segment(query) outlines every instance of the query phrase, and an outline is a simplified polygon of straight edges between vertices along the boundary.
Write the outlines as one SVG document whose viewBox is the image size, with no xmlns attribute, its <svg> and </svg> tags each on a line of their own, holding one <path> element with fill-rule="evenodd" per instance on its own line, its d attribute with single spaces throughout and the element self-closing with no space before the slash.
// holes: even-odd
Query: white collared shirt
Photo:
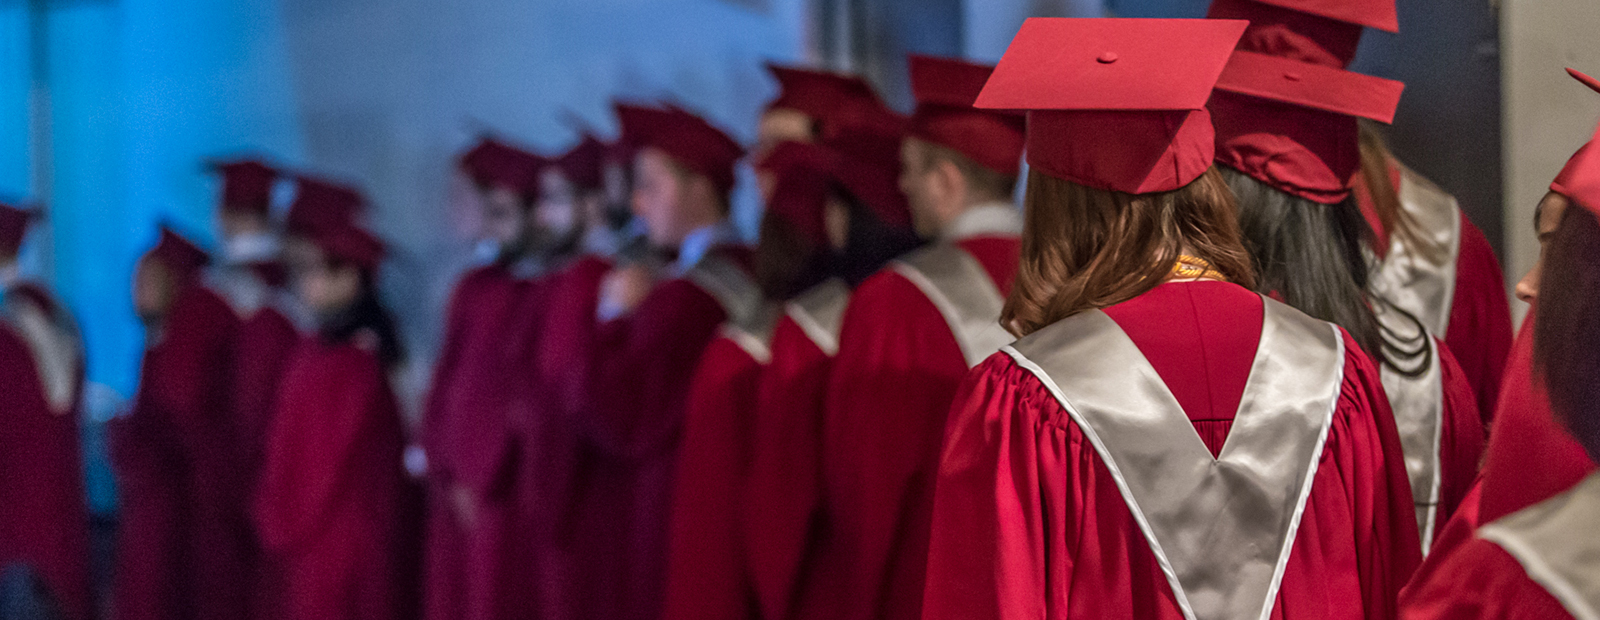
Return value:
<svg viewBox="0 0 1600 620">
<path fill-rule="evenodd" d="M 952 242 L 980 236 L 1019 236 L 1023 228 L 1023 218 L 1020 210 L 1012 203 L 996 201 L 973 206 L 958 216 L 941 232 L 940 239 L 947 242 Z"/>
</svg>

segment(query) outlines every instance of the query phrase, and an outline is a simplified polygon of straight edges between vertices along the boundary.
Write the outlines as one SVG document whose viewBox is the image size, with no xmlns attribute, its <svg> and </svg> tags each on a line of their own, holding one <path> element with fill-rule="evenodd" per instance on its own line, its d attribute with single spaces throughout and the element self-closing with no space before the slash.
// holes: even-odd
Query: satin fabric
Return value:
<svg viewBox="0 0 1600 620">
<path fill-rule="evenodd" d="M 754 446 L 754 415 L 763 361 L 726 335 L 716 338 L 705 350 L 690 387 L 672 500 L 668 546 L 667 585 L 662 617 L 668 620 L 735 620 L 756 617 L 752 585 L 743 545 L 742 510 Z"/>
<path fill-rule="evenodd" d="M 1460 572 L 1483 555 L 1482 551 L 1459 561 L 1455 555 L 1475 545 L 1473 534 L 1479 525 L 1493 521 L 1568 490 L 1597 468 L 1580 444 L 1570 437 L 1556 420 L 1532 367 L 1534 313 L 1529 314 L 1519 333 L 1505 371 L 1505 379 L 1478 481 L 1468 490 L 1453 518 L 1444 526 L 1429 557 L 1406 588 L 1402 600 L 1409 614 L 1414 607 L 1424 613 L 1439 600 L 1478 596 L 1460 580 Z"/>
<path fill-rule="evenodd" d="M 1182 618 L 1171 589 L 1114 481 L 1086 438 L 1044 386 L 1008 357 L 995 356 L 970 373 L 953 408 L 941 458 L 924 611 L 924 618 Z M 1409 489 L 1400 459 L 1398 438 L 1373 364 L 1346 335 L 1346 369 L 1330 431 L 1271 615 L 1275 618 L 1389 618 L 1399 587 L 1421 559 Z M 1249 368 L 1240 345 L 1216 351 L 1175 348 L 1167 332 L 1191 332 L 1178 338 L 1192 343 L 1260 329 L 1260 298 L 1219 295 L 1203 305 L 1174 296 L 1141 308 L 1182 283 L 1162 285 L 1152 299 L 1141 298 L 1107 311 L 1143 351 L 1162 352 L 1148 356 L 1192 419 L 1212 417 L 1211 429 L 1196 423 L 1196 429 L 1215 455 L 1231 426 L 1233 410 L 1197 406 L 1218 400 L 1236 405 L 1237 392 L 1216 397 L 1215 386 L 1238 385 Z"/>
<path fill-rule="evenodd" d="M 89 566 L 89 518 L 85 498 L 78 415 L 82 384 L 81 365 L 72 380 L 72 398 L 64 410 L 56 410 L 49 402 L 29 341 L 0 317 L 0 498 L 5 498 L 5 509 L 0 511 L 0 566 L 22 562 L 37 571 L 68 620 L 88 620 L 91 609 Z M 45 316 L 58 317 L 59 306 L 50 294 L 29 283 L 4 292 L 8 303 L 33 303 Z M 76 331 L 71 325 L 56 328 Z"/>
<path fill-rule="evenodd" d="M 406 521 L 415 500 L 401 463 L 405 439 L 400 414 L 384 370 L 375 353 L 356 344 L 325 342 L 312 338 L 300 344 L 286 374 L 271 428 L 265 470 L 254 501 L 254 518 L 267 549 L 283 572 L 282 611 L 284 620 L 389 620 L 415 617 L 417 609 L 406 560 L 414 526 Z"/>
<path fill-rule="evenodd" d="M 1430 580 L 1427 584 L 1409 586 L 1406 591 L 1406 602 L 1399 615 L 1402 620 L 1559 620 L 1573 617 L 1543 587 L 1531 580 L 1517 560 L 1493 543 L 1472 537 L 1457 548 L 1441 566 L 1450 576 L 1449 580 Z"/>
<path fill-rule="evenodd" d="M 685 278 L 659 283 L 630 315 L 588 328 L 592 338 L 583 347 L 582 407 L 575 415 L 583 441 L 579 449 L 578 486 L 566 535 L 574 564 L 575 606 L 577 617 L 654 620 L 660 615 L 665 583 L 667 526 L 670 497 L 691 378 L 702 354 L 729 316 L 716 297 Z M 747 265 L 748 252 L 727 247 L 714 250 Z"/>
<path fill-rule="evenodd" d="M 231 392 L 239 320 L 223 299 L 194 280 L 180 285 L 160 340 L 146 349 L 139 388 L 132 411 L 108 425 L 112 461 L 122 498 L 113 586 L 114 614 L 118 620 L 163 620 L 171 618 L 232 619 L 244 616 L 248 585 L 244 561 L 245 541 L 239 531 L 249 492 L 236 457 L 238 447 Z"/>
<path fill-rule="evenodd" d="M 832 368 L 823 414 L 820 511 L 826 527 L 804 561 L 797 613 L 798 618 L 919 618 L 934 473 L 945 417 L 968 363 L 944 316 L 916 285 L 894 270 L 885 270 L 857 287 L 841 326 L 840 349 Z M 979 262 L 1002 294 L 1008 292 L 1015 275 L 1020 246 L 1016 236 L 977 236 L 955 242 Z"/>
</svg>

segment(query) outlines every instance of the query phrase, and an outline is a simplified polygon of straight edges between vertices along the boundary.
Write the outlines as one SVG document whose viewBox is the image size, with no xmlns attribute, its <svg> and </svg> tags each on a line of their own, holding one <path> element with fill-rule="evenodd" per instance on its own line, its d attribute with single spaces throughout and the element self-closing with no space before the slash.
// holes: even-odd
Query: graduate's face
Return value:
<svg viewBox="0 0 1600 620">
<path fill-rule="evenodd" d="M 521 195 L 509 188 L 502 186 L 495 186 L 484 194 L 483 207 L 483 239 L 493 242 L 502 248 L 513 248 L 521 244 L 526 236 L 528 217 Z"/>
<path fill-rule="evenodd" d="M 140 260 L 135 270 L 132 290 L 134 307 L 137 315 L 146 326 L 154 326 L 164 319 L 170 309 L 174 294 L 174 283 L 170 272 L 161 261 L 148 257 Z"/>
<path fill-rule="evenodd" d="M 704 209 L 697 208 L 703 200 L 696 200 L 696 194 L 707 190 L 700 186 L 709 182 L 679 170 L 667 155 L 656 149 L 646 148 L 638 154 L 635 165 L 632 207 L 634 213 L 645 225 L 649 239 L 656 247 L 676 248 L 687 235 L 699 227 L 710 223 Z M 714 222 L 714 215 L 708 218 Z"/>
<path fill-rule="evenodd" d="M 564 237 L 573 235 L 579 228 L 584 216 L 576 187 L 557 169 L 551 168 L 544 171 L 541 176 L 541 193 L 534 212 L 534 219 L 537 229 L 552 236 Z"/>
<path fill-rule="evenodd" d="M 768 111 L 762 116 L 758 129 L 757 142 L 751 153 L 752 161 L 759 161 L 780 144 L 788 141 L 809 143 L 814 141 L 814 120 L 806 114 L 790 109 L 781 108 Z"/>
<path fill-rule="evenodd" d="M 361 283 L 360 271 L 353 266 L 330 264 L 320 250 L 316 250 L 314 255 L 294 267 L 294 282 L 295 292 L 307 309 L 319 317 L 327 317 L 338 313 L 356 302 L 360 295 Z"/>
<path fill-rule="evenodd" d="M 927 143 L 920 140 L 907 138 L 902 144 L 902 169 L 898 184 L 907 199 L 916 232 L 924 238 L 934 238 L 952 216 L 952 209 L 959 207 L 961 198 L 955 194 L 952 180 L 953 164 L 935 160 Z"/>
<path fill-rule="evenodd" d="M 1557 193 L 1549 192 L 1537 207 L 1535 225 L 1540 247 L 1539 257 L 1535 264 L 1516 285 L 1515 290 L 1519 300 L 1531 304 L 1537 300 L 1544 267 L 1545 255 L 1551 240 L 1556 232 L 1569 203 L 1567 198 Z"/>
</svg>

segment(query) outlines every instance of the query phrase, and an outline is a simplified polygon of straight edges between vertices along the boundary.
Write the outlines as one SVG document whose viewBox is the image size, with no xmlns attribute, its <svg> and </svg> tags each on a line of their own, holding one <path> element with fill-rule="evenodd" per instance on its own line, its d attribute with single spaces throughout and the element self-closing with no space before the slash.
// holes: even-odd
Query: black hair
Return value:
<svg viewBox="0 0 1600 620">
<path fill-rule="evenodd" d="M 1593 458 L 1600 462 L 1600 382 L 1595 379 L 1600 376 L 1600 224 L 1595 215 L 1575 203 L 1566 210 L 1546 252 L 1534 325 L 1535 364 L 1544 382 L 1554 412 Z"/>
<path fill-rule="evenodd" d="M 879 270 L 888 261 L 920 245 L 921 240 L 909 229 L 889 225 L 841 184 L 835 183 L 829 191 L 830 197 L 844 205 L 848 213 L 849 223 L 845 247 L 841 252 L 828 245 L 818 246 L 801 235 L 781 217 L 764 217 L 761 223 L 761 234 L 755 261 L 756 278 L 766 299 L 778 301 L 788 300 L 831 278 L 841 278 L 853 288 Z"/>
<path fill-rule="evenodd" d="M 383 305 L 377 292 L 373 275 L 362 270 L 360 292 L 354 303 L 323 321 L 319 333 L 325 341 L 337 343 L 347 342 L 364 331 L 377 337 L 377 355 L 385 368 L 392 369 L 404 360 L 404 352 L 393 317 Z M 330 269 L 355 268 L 347 264 L 330 265 Z"/>
<path fill-rule="evenodd" d="M 871 208 L 837 184 L 834 192 L 848 208 L 849 226 L 845 249 L 841 252 L 830 252 L 829 276 L 842 278 L 853 288 L 878 271 L 891 260 L 920 246 L 924 242 L 910 228 L 888 224 Z"/>
<path fill-rule="evenodd" d="M 1337 204 L 1323 204 L 1285 193 L 1229 167 L 1219 166 L 1238 203 L 1241 232 L 1257 275 L 1257 292 L 1268 294 L 1313 317 L 1342 326 L 1363 350 L 1402 375 L 1419 376 L 1431 367 L 1433 342 L 1418 319 L 1369 290 L 1368 265 L 1364 248 L 1375 236 L 1351 196 Z M 1411 324 L 1402 334 L 1380 324 L 1372 304 L 1381 304 Z"/>
</svg>

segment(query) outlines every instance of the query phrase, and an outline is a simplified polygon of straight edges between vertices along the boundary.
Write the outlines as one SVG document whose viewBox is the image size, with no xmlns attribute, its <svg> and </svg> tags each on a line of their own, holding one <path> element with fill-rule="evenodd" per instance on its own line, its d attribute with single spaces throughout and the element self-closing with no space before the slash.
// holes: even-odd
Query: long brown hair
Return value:
<svg viewBox="0 0 1600 620">
<path fill-rule="evenodd" d="M 1380 225 L 1391 239 L 1398 239 L 1407 246 L 1415 246 L 1421 242 L 1414 226 L 1402 212 L 1399 195 L 1390 179 L 1390 163 L 1393 158 L 1382 136 L 1369 120 L 1360 122 L 1359 138 L 1361 173 Z M 1381 252 L 1389 248 L 1375 248 Z"/>
<path fill-rule="evenodd" d="M 1566 209 L 1546 254 L 1536 307 L 1535 340 L 1535 364 L 1543 379 L 1554 411 L 1594 459 L 1600 460 L 1600 373 L 1600 223 L 1593 214 L 1575 203 Z"/>
<path fill-rule="evenodd" d="M 1182 253 L 1203 259 L 1232 282 L 1253 289 L 1256 279 L 1240 233 L 1234 199 L 1218 171 L 1214 167 L 1189 185 L 1174 191 L 1139 195 L 1096 189 L 1031 171 L 1027 183 L 1025 224 L 1018 275 L 1002 315 L 1002 323 L 1019 338 L 1079 312 L 1111 306 L 1142 295 L 1167 280 L 1172 268 Z"/>
</svg>

